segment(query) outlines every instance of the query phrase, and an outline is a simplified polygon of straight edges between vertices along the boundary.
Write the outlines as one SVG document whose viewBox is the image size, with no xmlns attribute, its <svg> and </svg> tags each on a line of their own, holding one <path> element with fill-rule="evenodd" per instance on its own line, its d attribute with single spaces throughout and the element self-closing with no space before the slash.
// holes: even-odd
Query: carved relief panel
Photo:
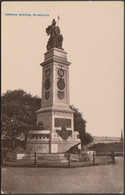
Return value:
<svg viewBox="0 0 125 195">
<path fill-rule="evenodd" d="M 57 100 L 64 103 L 66 102 L 66 84 L 67 72 L 64 68 L 60 67 L 62 68 L 58 68 L 57 71 Z"/>
<path fill-rule="evenodd" d="M 51 64 L 47 65 L 49 66 L 43 67 L 43 71 L 42 86 L 42 100 L 41 107 L 44 107 L 52 105 L 52 98 L 53 98 L 52 94 L 53 84 L 52 86 L 53 76 L 53 66 L 52 68 Z"/>
<path fill-rule="evenodd" d="M 50 68 L 47 68 L 45 71 L 45 75 L 46 77 L 44 85 L 45 91 L 46 89 L 45 94 L 45 98 L 47 101 L 50 97 L 50 91 L 47 91 L 50 89 L 51 85 L 50 76 L 51 72 Z"/>
</svg>

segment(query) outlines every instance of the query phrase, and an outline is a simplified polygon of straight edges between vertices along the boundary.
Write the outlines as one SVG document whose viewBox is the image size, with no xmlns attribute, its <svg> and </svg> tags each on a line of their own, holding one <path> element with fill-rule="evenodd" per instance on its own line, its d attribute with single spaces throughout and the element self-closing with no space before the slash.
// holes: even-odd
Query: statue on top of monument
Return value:
<svg viewBox="0 0 125 195">
<path fill-rule="evenodd" d="M 50 34 L 50 37 L 47 44 L 47 50 L 49 50 L 55 47 L 63 50 L 62 46 L 63 38 L 63 37 L 60 33 L 60 29 L 57 25 L 56 27 L 56 22 L 54 18 L 51 25 L 50 25 L 46 28 L 46 32 L 49 37 Z"/>
</svg>

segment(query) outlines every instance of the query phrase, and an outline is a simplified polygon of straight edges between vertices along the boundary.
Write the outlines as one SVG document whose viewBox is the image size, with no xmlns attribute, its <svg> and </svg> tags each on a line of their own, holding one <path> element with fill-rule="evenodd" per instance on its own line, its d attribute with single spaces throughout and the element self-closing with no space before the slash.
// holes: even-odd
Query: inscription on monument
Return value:
<svg viewBox="0 0 125 195">
<path fill-rule="evenodd" d="M 71 119 L 57 118 L 55 118 L 55 127 L 66 127 L 71 128 Z"/>
</svg>

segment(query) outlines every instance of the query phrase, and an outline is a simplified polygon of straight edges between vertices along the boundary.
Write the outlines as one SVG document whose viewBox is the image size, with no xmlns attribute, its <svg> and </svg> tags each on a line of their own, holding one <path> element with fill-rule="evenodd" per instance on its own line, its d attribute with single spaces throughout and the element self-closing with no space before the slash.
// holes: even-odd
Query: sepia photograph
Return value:
<svg viewBox="0 0 125 195">
<path fill-rule="evenodd" d="M 123 83 L 124 79 L 124 1 L 2 1 L 1 6 L 1 117 L 1 194 L 100 194 L 111 194 L 115 193 L 120 194 L 124 194 L 124 130 L 123 117 L 124 111 L 123 107 L 124 97 Z"/>
</svg>

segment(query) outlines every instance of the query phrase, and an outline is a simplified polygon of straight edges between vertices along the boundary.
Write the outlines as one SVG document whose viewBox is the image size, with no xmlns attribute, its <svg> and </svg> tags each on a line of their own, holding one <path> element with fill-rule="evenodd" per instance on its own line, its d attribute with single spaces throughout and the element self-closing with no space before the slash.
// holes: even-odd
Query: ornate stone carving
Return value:
<svg viewBox="0 0 125 195">
<path fill-rule="evenodd" d="M 47 78 L 45 81 L 44 86 L 47 91 L 49 89 L 51 85 L 50 78 Z"/>
<path fill-rule="evenodd" d="M 50 91 L 46 91 L 48 92 L 45 92 L 45 98 L 48 100 L 50 96 Z"/>
<path fill-rule="evenodd" d="M 70 130 L 66 130 L 65 126 L 64 128 L 63 126 L 61 130 L 56 130 L 57 134 L 64 140 L 66 141 L 68 138 L 68 137 L 72 135 L 72 131 Z"/>
<path fill-rule="evenodd" d="M 48 76 L 49 78 L 51 71 L 50 73 L 50 69 L 47 69 L 45 73 L 47 78 Z"/>
<path fill-rule="evenodd" d="M 58 71 L 58 75 L 61 77 L 65 76 L 64 75 L 64 71 L 61 67 Z"/>
<path fill-rule="evenodd" d="M 41 120 L 40 122 L 39 120 L 37 129 L 40 130 L 44 130 L 43 122 Z"/>
<path fill-rule="evenodd" d="M 65 84 L 64 79 L 60 78 L 59 79 L 57 82 L 57 85 L 60 90 L 63 90 L 65 88 Z"/>
<path fill-rule="evenodd" d="M 58 91 L 58 97 L 60 100 L 64 99 L 65 96 L 64 91 Z"/>
</svg>

